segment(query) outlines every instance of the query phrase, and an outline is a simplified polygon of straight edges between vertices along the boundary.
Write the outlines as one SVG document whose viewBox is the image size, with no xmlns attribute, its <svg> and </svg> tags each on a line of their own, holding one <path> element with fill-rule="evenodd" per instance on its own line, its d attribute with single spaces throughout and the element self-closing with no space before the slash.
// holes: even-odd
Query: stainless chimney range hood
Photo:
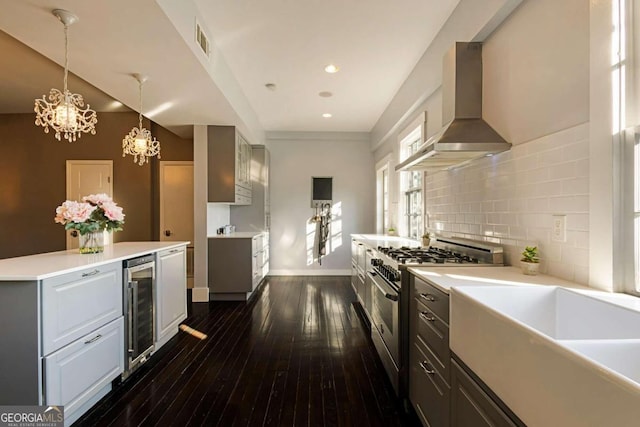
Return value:
<svg viewBox="0 0 640 427">
<path fill-rule="evenodd" d="M 478 158 L 499 153 L 511 149 L 511 144 L 504 139 L 482 119 L 482 43 L 474 42 L 458 42 L 444 57 L 442 90 L 443 106 L 442 111 L 444 127 L 436 134 L 430 138 L 411 156 L 395 167 L 395 171 L 408 171 L 419 170 L 434 171 L 451 169 Z"/>
</svg>

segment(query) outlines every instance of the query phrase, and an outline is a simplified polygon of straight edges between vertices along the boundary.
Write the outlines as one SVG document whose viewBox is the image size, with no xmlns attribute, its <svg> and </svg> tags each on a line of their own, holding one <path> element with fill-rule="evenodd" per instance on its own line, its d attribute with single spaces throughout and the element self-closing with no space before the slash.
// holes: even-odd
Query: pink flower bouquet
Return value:
<svg viewBox="0 0 640 427">
<path fill-rule="evenodd" d="M 82 235 L 92 232 L 105 230 L 112 231 L 121 231 L 125 216 L 122 209 L 106 194 L 93 194 L 82 198 L 82 202 L 68 200 L 62 203 L 56 210 L 55 222 L 64 225 L 66 230 L 75 229 Z"/>
</svg>

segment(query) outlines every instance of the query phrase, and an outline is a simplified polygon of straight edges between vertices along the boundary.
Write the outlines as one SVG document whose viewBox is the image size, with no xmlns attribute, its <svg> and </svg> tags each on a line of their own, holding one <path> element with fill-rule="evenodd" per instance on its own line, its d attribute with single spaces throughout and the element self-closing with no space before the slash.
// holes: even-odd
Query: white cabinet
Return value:
<svg viewBox="0 0 640 427">
<path fill-rule="evenodd" d="M 252 201 L 251 156 L 251 146 L 247 141 L 237 130 L 234 126 L 208 126 L 207 161 L 208 189 L 208 202 L 241 205 L 250 205 Z"/>
<path fill-rule="evenodd" d="M 42 285 L 42 353 L 46 355 L 66 345 L 105 324 L 123 315 L 122 294 L 122 266 L 117 262 L 85 270 L 62 275 L 43 280 Z"/>
<path fill-rule="evenodd" d="M 112 381 L 124 371 L 124 336 L 122 262 L 113 262 L 92 268 L 44 279 L 41 283 L 42 337 L 42 355 L 44 359 L 44 405 L 65 405 L 65 423 L 71 423 L 108 391 Z"/>
<path fill-rule="evenodd" d="M 156 350 L 170 339 L 178 330 L 179 324 L 187 317 L 186 258 L 186 247 L 183 247 L 171 249 L 157 253 L 156 325 Z"/>
<path fill-rule="evenodd" d="M 47 405 L 64 405 L 66 417 L 74 413 L 85 403 L 94 399 L 96 394 L 106 386 L 110 385 L 111 381 L 123 372 L 124 366 L 123 350 L 124 334 L 124 322 L 122 316 L 117 319 L 81 338 L 46 357 L 44 361 L 45 371 L 45 393 Z"/>
<path fill-rule="evenodd" d="M 264 233 L 252 238 L 252 257 L 253 261 L 252 266 L 252 290 L 255 290 L 268 273 L 269 267 L 269 233 Z"/>
</svg>

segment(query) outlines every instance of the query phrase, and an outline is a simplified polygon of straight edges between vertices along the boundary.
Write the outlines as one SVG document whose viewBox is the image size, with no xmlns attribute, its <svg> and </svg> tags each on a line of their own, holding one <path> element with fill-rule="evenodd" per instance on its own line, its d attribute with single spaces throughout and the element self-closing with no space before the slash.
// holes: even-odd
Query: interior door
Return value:
<svg viewBox="0 0 640 427">
<path fill-rule="evenodd" d="M 66 165 L 66 196 L 68 200 L 72 200 L 81 201 L 82 197 L 90 194 L 105 193 L 113 197 L 113 160 L 67 160 Z M 73 235 L 73 230 L 67 231 L 66 242 L 66 249 L 72 249 L 78 248 L 78 238 Z"/>
<path fill-rule="evenodd" d="M 160 241 L 190 241 L 187 250 L 187 284 L 189 288 L 193 287 L 193 253 L 194 231 L 194 178 L 193 161 L 160 161 Z"/>
</svg>

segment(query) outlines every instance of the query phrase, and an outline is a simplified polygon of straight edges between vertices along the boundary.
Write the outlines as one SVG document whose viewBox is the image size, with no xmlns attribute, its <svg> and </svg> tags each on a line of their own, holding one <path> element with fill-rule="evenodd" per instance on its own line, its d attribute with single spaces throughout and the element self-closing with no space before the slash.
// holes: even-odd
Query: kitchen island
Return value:
<svg viewBox="0 0 640 427">
<path fill-rule="evenodd" d="M 70 424 L 109 391 L 113 380 L 119 378 L 125 367 L 125 335 L 123 261 L 145 255 L 152 255 L 155 260 L 155 291 L 153 303 L 155 324 L 153 340 L 157 349 L 177 333 L 179 324 L 186 316 L 186 242 L 123 242 L 105 247 L 105 252 L 97 254 L 79 254 L 77 249 L 0 260 L 0 321 L 4 326 L 0 335 L 0 405 L 62 405 L 65 410 L 65 425 Z"/>
</svg>

